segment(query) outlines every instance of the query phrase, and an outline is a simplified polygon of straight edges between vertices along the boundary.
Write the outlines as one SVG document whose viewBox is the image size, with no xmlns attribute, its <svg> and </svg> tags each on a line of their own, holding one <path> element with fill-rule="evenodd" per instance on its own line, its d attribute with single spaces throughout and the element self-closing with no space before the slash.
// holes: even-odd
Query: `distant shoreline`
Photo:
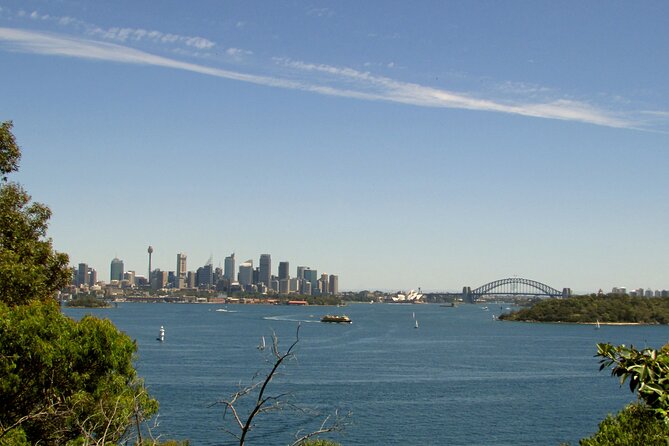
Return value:
<svg viewBox="0 0 669 446">
<path fill-rule="evenodd" d="M 535 323 L 548 324 L 578 325 L 590 325 L 594 326 L 597 325 L 597 322 L 578 322 L 556 321 L 523 320 L 517 320 L 499 319 L 500 321 L 505 322 Z M 647 326 L 656 325 L 666 325 L 668 324 L 651 323 L 629 322 L 601 322 L 600 320 L 599 325 L 602 326 L 636 326 L 649 325 Z"/>
</svg>

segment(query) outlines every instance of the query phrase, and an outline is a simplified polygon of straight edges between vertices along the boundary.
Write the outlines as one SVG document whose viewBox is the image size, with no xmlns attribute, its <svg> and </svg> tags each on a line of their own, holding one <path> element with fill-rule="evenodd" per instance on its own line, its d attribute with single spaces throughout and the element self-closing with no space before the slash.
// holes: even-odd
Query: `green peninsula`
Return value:
<svg viewBox="0 0 669 446">
<path fill-rule="evenodd" d="M 588 295 L 561 299 L 546 299 L 539 301 L 529 308 L 506 314 L 502 314 L 498 319 L 512 321 L 577 323 L 626 324 L 669 324 L 669 298 L 655 298 L 633 297 L 626 295 Z"/>
</svg>

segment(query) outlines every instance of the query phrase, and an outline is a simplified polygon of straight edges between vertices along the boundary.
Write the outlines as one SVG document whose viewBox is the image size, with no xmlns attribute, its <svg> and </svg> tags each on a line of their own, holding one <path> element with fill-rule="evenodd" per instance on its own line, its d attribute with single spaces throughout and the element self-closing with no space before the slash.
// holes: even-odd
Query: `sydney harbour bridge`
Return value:
<svg viewBox="0 0 669 446">
<path fill-rule="evenodd" d="M 465 302 L 472 302 L 489 297 L 495 298 L 512 297 L 556 298 L 565 298 L 571 296 L 571 290 L 565 287 L 561 291 L 545 284 L 534 280 L 517 277 L 496 280 L 485 284 L 473 289 L 468 286 L 463 287 L 462 293 L 426 293 L 428 298 L 431 294 L 435 297 L 442 295 L 444 296 L 448 295 L 461 297 Z"/>
</svg>

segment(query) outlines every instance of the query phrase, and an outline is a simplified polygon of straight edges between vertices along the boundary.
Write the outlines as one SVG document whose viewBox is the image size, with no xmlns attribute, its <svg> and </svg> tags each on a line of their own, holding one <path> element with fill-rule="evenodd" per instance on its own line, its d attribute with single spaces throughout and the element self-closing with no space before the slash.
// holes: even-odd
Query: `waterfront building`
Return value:
<svg viewBox="0 0 669 446">
<path fill-rule="evenodd" d="M 305 279 L 304 275 L 304 271 L 310 268 L 306 267 L 307 266 L 298 266 L 297 268 L 297 272 L 296 277 L 301 280 Z"/>
<path fill-rule="evenodd" d="M 113 258 L 111 262 L 110 269 L 110 281 L 116 280 L 120 282 L 123 278 L 124 269 L 124 265 L 123 261 L 117 258 Z"/>
<path fill-rule="evenodd" d="M 187 258 L 186 254 L 180 253 L 177 256 L 177 262 L 175 282 L 175 288 L 180 289 L 184 288 L 186 284 L 187 274 Z"/>
<path fill-rule="evenodd" d="M 253 261 L 250 259 L 240 265 L 239 268 L 238 281 L 241 287 L 245 289 L 244 287 L 252 285 L 254 283 L 253 278 Z"/>
<path fill-rule="evenodd" d="M 235 282 L 235 255 L 233 252 L 231 255 L 225 258 L 224 263 L 224 277 L 230 282 Z"/>
<path fill-rule="evenodd" d="M 328 289 L 329 293 L 335 295 L 339 293 L 338 288 L 338 276 L 336 275 L 330 275 L 329 278 L 329 285 Z"/>
<path fill-rule="evenodd" d="M 285 261 L 279 263 L 279 278 L 278 276 L 279 281 L 283 280 L 287 280 L 290 278 L 289 273 L 289 262 Z"/>
<path fill-rule="evenodd" d="M 271 274 L 271 254 L 262 254 L 260 257 L 259 270 L 259 274 L 258 283 L 264 283 L 267 287 L 271 287 L 272 284 L 271 279 L 272 279 Z"/>
</svg>

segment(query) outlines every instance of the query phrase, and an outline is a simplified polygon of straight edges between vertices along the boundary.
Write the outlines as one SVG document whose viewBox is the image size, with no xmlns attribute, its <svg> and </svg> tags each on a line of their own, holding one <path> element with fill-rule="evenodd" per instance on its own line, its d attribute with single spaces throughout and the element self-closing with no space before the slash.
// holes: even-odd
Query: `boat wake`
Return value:
<svg viewBox="0 0 669 446">
<path fill-rule="evenodd" d="M 290 316 L 266 316 L 261 319 L 268 320 L 281 321 L 292 322 L 311 323 L 320 322 L 320 320 L 316 319 L 297 319 Z"/>
<path fill-rule="evenodd" d="M 220 308 L 215 310 L 217 312 L 224 312 L 231 313 L 235 313 L 238 311 L 223 309 L 224 308 Z"/>
</svg>

